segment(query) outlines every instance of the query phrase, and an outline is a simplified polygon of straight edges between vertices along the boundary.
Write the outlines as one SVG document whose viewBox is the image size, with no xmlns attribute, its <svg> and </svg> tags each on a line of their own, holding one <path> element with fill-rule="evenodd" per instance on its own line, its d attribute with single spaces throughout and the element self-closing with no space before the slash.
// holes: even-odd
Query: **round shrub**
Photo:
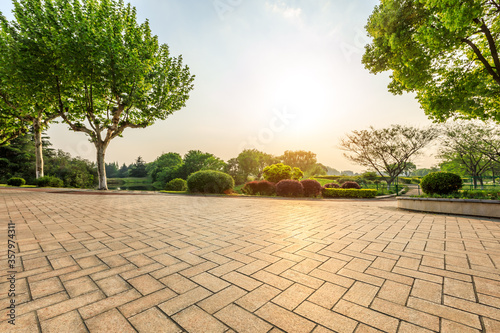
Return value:
<svg viewBox="0 0 500 333">
<path fill-rule="evenodd" d="M 246 183 L 242 189 L 242 192 L 249 195 L 262 195 L 271 196 L 276 194 L 276 186 L 274 183 L 264 180 L 262 181 L 254 181 Z"/>
<path fill-rule="evenodd" d="M 423 191 L 427 194 L 434 194 L 443 195 L 452 193 L 457 191 L 462 188 L 462 181 L 461 177 L 457 175 L 452 173 L 442 172 L 437 172 L 431 173 L 422 178 L 420 185 Z"/>
<path fill-rule="evenodd" d="M 17 186 L 19 187 L 26 184 L 26 183 L 25 179 L 17 177 L 11 177 L 7 182 L 8 185 L 13 186 Z"/>
<path fill-rule="evenodd" d="M 234 179 L 229 175 L 225 173 L 219 171 L 207 170 L 203 170 L 194 173 L 189 176 L 187 181 L 188 192 L 208 193 L 215 194 L 222 194 L 226 191 L 234 189 Z"/>
<path fill-rule="evenodd" d="M 302 184 L 304 191 L 304 196 L 309 197 L 313 197 L 318 196 L 321 192 L 322 188 L 321 184 L 317 181 L 312 179 L 306 179 L 299 182 Z"/>
<path fill-rule="evenodd" d="M 64 181 L 59 178 L 52 176 L 43 176 L 45 177 L 38 178 L 36 181 L 36 185 L 39 187 L 63 187 L 64 185 Z"/>
<path fill-rule="evenodd" d="M 165 190 L 170 191 L 186 191 L 187 189 L 187 184 L 186 180 L 180 178 L 176 178 L 168 182 L 165 186 Z"/>
<path fill-rule="evenodd" d="M 287 179 L 291 179 L 293 174 L 293 171 L 291 167 L 282 163 L 277 163 L 279 164 L 275 164 L 265 167 L 263 170 L 263 176 L 265 180 L 275 183 L 277 183 L 282 180 Z"/>
<path fill-rule="evenodd" d="M 340 185 L 336 183 L 328 183 L 324 185 L 324 188 L 340 188 Z"/>
<path fill-rule="evenodd" d="M 304 192 L 304 188 L 302 184 L 298 181 L 297 180 L 285 179 L 287 180 L 282 180 L 276 184 L 276 193 L 278 196 L 289 197 L 298 197 L 303 196 Z"/>
<path fill-rule="evenodd" d="M 356 182 L 352 181 L 347 181 L 342 184 L 341 188 L 346 189 L 361 189 L 360 185 Z"/>
</svg>

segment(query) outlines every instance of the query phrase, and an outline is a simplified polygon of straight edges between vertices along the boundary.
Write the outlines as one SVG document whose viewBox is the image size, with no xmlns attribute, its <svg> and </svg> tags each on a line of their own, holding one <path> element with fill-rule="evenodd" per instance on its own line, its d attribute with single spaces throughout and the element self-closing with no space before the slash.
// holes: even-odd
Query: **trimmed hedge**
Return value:
<svg viewBox="0 0 500 333">
<path fill-rule="evenodd" d="M 420 185 L 424 193 L 429 194 L 438 194 L 443 195 L 453 193 L 457 191 L 462 188 L 462 178 L 456 174 L 444 172 L 436 172 L 434 173 L 430 173 L 424 177 L 421 181 Z"/>
<path fill-rule="evenodd" d="M 327 188 L 323 188 L 322 193 L 323 197 L 328 198 L 375 198 L 377 194 L 377 190 L 373 189 L 347 189 Z"/>
<path fill-rule="evenodd" d="M 7 182 L 7 184 L 11 186 L 15 186 L 19 187 L 25 185 L 26 183 L 25 179 L 17 177 L 11 177 Z"/>
<path fill-rule="evenodd" d="M 328 183 L 324 185 L 324 188 L 340 188 L 340 185 L 336 183 Z"/>
<path fill-rule="evenodd" d="M 299 182 L 303 185 L 304 196 L 309 197 L 313 197 L 317 196 L 321 194 L 322 188 L 321 184 L 317 181 L 312 179 L 306 179 Z"/>
<path fill-rule="evenodd" d="M 266 180 L 261 180 L 263 181 L 254 181 L 246 183 L 242 189 L 243 194 L 254 195 L 260 195 L 271 196 L 276 194 L 276 185 L 273 183 Z"/>
<path fill-rule="evenodd" d="M 285 179 L 287 180 L 282 180 L 276 184 L 276 193 L 278 196 L 289 197 L 300 197 L 304 195 L 304 188 L 302 184 L 298 181 L 296 180 Z"/>
<path fill-rule="evenodd" d="M 186 191 L 187 189 L 187 184 L 186 180 L 180 178 L 176 178 L 168 182 L 165 186 L 165 190 L 170 191 Z"/>
<path fill-rule="evenodd" d="M 194 193 L 199 193 L 222 194 L 225 192 L 234 188 L 234 179 L 228 174 L 219 171 L 207 170 L 202 170 L 192 174 L 188 177 L 187 182 L 188 191 Z"/>
<path fill-rule="evenodd" d="M 357 182 L 351 181 L 345 181 L 341 186 L 341 188 L 346 189 L 361 189 L 361 187 Z"/>
<path fill-rule="evenodd" d="M 64 181 L 59 178 L 52 176 L 43 176 L 45 177 L 38 178 L 36 181 L 36 185 L 39 187 L 63 187 L 64 185 Z"/>
</svg>

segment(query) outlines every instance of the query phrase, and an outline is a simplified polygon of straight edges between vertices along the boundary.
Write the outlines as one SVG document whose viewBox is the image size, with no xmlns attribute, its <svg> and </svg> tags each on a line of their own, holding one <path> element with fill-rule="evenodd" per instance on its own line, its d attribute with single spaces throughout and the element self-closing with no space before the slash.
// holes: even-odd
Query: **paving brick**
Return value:
<svg viewBox="0 0 500 333">
<path fill-rule="evenodd" d="M 98 301 L 106 297 L 101 291 L 95 291 L 90 293 L 75 297 L 70 299 L 38 310 L 38 316 L 41 321 L 47 320 L 54 317 L 67 312 L 78 309 L 84 306 Z"/>
<path fill-rule="evenodd" d="M 281 329 L 286 332 L 292 333 L 297 332 L 310 332 L 316 325 L 315 323 L 309 320 L 305 319 L 298 315 L 294 313 L 271 303 L 267 303 L 262 307 L 255 313 L 256 315 Z"/>
<path fill-rule="evenodd" d="M 98 289 L 97 285 L 87 276 L 63 282 L 63 284 L 66 290 L 71 297 L 76 297 L 84 294 L 89 293 Z"/>
<path fill-rule="evenodd" d="M 487 318 L 483 318 L 484 325 L 485 329 L 485 332 L 489 333 L 489 332 L 493 333 L 494 332 L 500 332 L 500 321 L 490 320 L 492 319 Z"/>
<path fill-rule="evenodd" d="M 444 294 L 449 295 L 456 297 L 465 299 L 470 301 L 475 302 L 476 300 L 473 284 L 449 278 L 444 278 L 444 286 L 443 290 Z"/>
<path fill-rule="evenodd" d="M 250 291 L 260 286 L 262 283 L 250 277 L 249 277 L 237 272 L 231 272 L 221 277 L 223 279 L 244 289 L 248 291 Z"/>
<path fill-rule="evenodd" d="M 430 333 L 434 331 L 432 331 L 415 325 L 405 322 L 401 322 L 400 327 L 399 325 L 398 333 Z"/>
<path fill-rule="evenodd" d="M 237 332 L 246 333 L 257 333 L 261 332 L 264 333 L 269 331 L 272 327 L 272 326 L 253 314 L 233 304 L 231 304 L 226 307 L 216 313 L 215 312 L 215 317 L 225 324 L 233 329 Z"/>
<path fill-rule="evenodd" d="M 198 302 L 208 297 L 213 293 L 201 287 L 196 288 L 191 290 L 181 295 L 175 297 L 159 305 L 159 308 L 168 315 L 170 316 Z"/>
<path fill-rule="evenodd" d="M 96 283 L 99 287 L 106 295 L 107 296 L 112 296 L 127 290 L 131 288 L 131 286 L 124 280 L 120 277 L 120 276 L 116 275 L 97 281 Z M 75 288 L 80 289 L 78 285 Z"/>
<path fill-rule="evenodd" d="M 405 305 L 411 290 L 411 287 L 407 285 L 395 282 L 388 280 L 386 280 L 383 285 L 378 294 L 377 297 L 393 302 L 398 304 Z"/>
<path fill-rule="evenodd" d="M 252 275 L 252 277 L 260 281 L 270 285 L 279 289 L 284 290 L 286 289 L 294 283 L 293 281 L 289 280 L 266 271 L 261 270 Z"/>
<path fill-rule="evenodd" d="M 179 325 L 189 332 L 197 333 L 214 332 L 214 333 L 221 332 L 226 332 L 227 327 L 219 321 L 196 306 L 192 306 L 178 313 L 172 317 Z"/>
<path fill-rule="evenodd" d="M 481 331 L 455 322 L 444 319 L 442 321 L 440 333 L 454 333 L 458 332 L 463 333 L 477 333 Z"/>
<path fill-rule="evenodd" d="M 416 279 L 410 295 L 417 297 L 436 303 L 441 304 L 442 296 L 442 285 L 422 280 Z"/>
<path fill-rule="evenodd" d="M 399 323 L 397 319 L 361 306 L 344 300 L 340 300 L 335 306 L 332 310 L 349 318 L 366 324 L 372 326 L 385 332 L 396 332 Z"/>
<path fill-rule="evenodd" d="M 173 321 L 166 316 L 160 311 L 156 308 L 152 308 L 139 314 L 129 318 L 129 321 L 139 333 L 151 333 L 155 332 L 174 333 L 179 333 L 183 330 Z"/>
<path fill-rule="evenodd" d="M 280 275 L 285 278 L 315 289 L 319 288 L 323 283 L 323 281 L 319 279 L 306 274 L 301 273 L 293 270 L 287 270 Z"/>
<path fill-rule="evenodd" d="M 85 320 L 85 322 L 90 332 L 94 333 L 106 333 L 110 332 L 131 333 L 135 333 L 136 331 L 124 317 L 115 308 L 110 310 L 92 318 Z"/>
<path fill-rule="evenodd" d="M 315 290 L 311 288 L 304 286 L 300 284 L 294 284 L 273 299 L 272 302 L 286 309 L 291 311 L 294 309 L 314 292 Z"/>
<path fill-rule="evenodd" d="M 199 306 L 207 312 L 211 314 L 215 313 L 229 304 L 236 301 L 248 293 L 242 289 L 236 286 L 232 285 L 227 288 L 218 292 L 215 294 L 205 299 L 198 303 Z"/>
<path fill-rule="evenodd" d="M 34 299 L 40 298 L 49 295 L 64 291 L 64 287 L 60 281 L 57 277 L 47 279 L 43 280 L 29 283 L 30 287 L 31 294 Z M 18 293 L 19 291 L 16 284 L 16 286 Z"/>
<path fill-rule="evenodd" d="M 312 321 L 320 324 L 324 326 L 337 332 L 344 333 L 348 333 L 353 332 L 357 325 L 357 322 L 340 314 L 326 309 L 313 303 L 306 301 L 299 306 L 295 311 L 297 313 Z"/>
<path fill-rule="evenodd" d="M 210 274 L 205 272 L 191 278 L 191 280 L 200 285 L 213 292 L 217 292 L 229 286 L 230 284 L 221 279 Z"/>
<path fill-rule="evenodd" d="M 41 322 L 42 333 L 84 333 L 88 332 L 86 327 L 83 321 L 78 312 L 76 310 L 68 312 L 61 315 L 45 321 Z"/>
<path fill-rule="evenodd" d="M 120 306 L 119 307 L 120 312 L 127 318 L 137 314 L 145 310 L 155 306 L 168 300 L 178 295 L 168 288 L 163 289 L 155 292 L 144 297 L 139 298 Z"/>
<path fill-rule="evenodd" d="M 82 306 L 78 309 L 83 318 L 86 319 L 96 316 L 111 309 L 119 307 L 121 305 L 137 299 L 142 296 L 136 290 L 131 289 L 118 294 L 114 295 L 88 305 Z"/>
<path fill-rule="evenodd" d="M 311 302 L 329 309 L 333 307 L 342 297 L 348 289 L 331 283 L 327 282 L 314 292 L 307 300 Z"/>
<path fill-rule="evenodd" d="M 358 281 L 353 284 L 343 297 L 343 299 L 367 307 L 370 305 L 373 299 L 378 292 L 379 288 L 375 286 Z"/>
<path fill-rule="evenodd" d="M 272 299 L 281 292 L 280 290 L 265 284 L 255 289 L 244 296 L 238 299 L 235 303 L 239 305 L 252 313 Z"/>
<path fill-rule="evenodd" d="M 127 282 L 129 283 L 137 290 L 143 295 L 147 295 L 151 293 L 164 288 L 165 286 L 160 282 L 155 279 L 149 275 L 145 274 L 128 280 Z"/>
<path fill-rule="evenodd" d="M 38 321 L 35 312 L 28 312 L 28 313 L 16 317 L 15 325 L 10 324 L 6 321 L 0 321 L 0 332 L 13 333 L 34 333 L 41 332 L 38 325 Z"/>
<path fill-rule="evenodd" d="M 492 307 L 477 303 L 474 300 L 473 302 L 459 298 L 449 296 L 445 296 L 443 304 L 458 309 L 468 312 L 480 315 L 481 316 L 486 317 L 500 321 L 500 310 Z"/>
</svg>

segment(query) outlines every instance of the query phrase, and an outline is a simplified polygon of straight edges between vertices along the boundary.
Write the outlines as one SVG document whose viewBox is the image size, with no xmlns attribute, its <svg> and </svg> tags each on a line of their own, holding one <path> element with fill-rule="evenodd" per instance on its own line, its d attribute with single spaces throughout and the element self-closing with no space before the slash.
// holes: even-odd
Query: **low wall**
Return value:
<svg viewBox="0 0 500 333">
<path fill-rule="evenodd" d="M 427 212 L 443 213 L 447 214 L 464 215 L 479 216 L 483 217 L 500 218 L 500 201 L 492 200 L 455 199 L 427 198 L 398 197 L 398 208 L 409 210 Z"/>
</svg>

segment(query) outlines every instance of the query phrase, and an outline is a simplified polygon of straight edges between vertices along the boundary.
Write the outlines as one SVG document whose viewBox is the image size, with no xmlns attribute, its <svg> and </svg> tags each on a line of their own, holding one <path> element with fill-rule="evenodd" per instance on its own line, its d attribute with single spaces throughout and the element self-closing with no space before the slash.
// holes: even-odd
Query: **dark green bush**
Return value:
<svg viewBox="0 0 500 333">
<path fill-rule="evenodd" d="M 7 182 L 8 185 L 13 186 L 17 186 L 19 187 L 25 185 L 26 183 L 25 179 L 17 177 L 11 177 Z"/>
<path fill-rule="evenodd" d="M 461 177 L 457 175 L 452 173 L 442 172 L 434 172 L 427 175 L 422 179 L 420 185 L 423 191 L 427 194 L 442 194 L 440 195 L 449 194 L 455 192 L 462 188 L 462 181 Z"/>
<path fill-rule="evenodd" d="M 341 186 L 341 188 L 346 189 L 361 189 L 361 187 L 357 182 L 351 181 L 345 181 Z"/>
<path fill-rule="evenodd" d="M 170 191 L 186 191 L 187 189 L 187 184 L 186 180 L 180 178 L 176 178 L 168 182 L 165 186 L 165 190 Z"/>
<path fill-rule="evenodd" d="M 234 179 L 229 175 L 225 173 L 218 171 L 206 170 L 202 170 L 204 171 L 199 171 L 192 174 L 188 177 L 187 182 L 188 191 L 192 192 L 217 194 L 221 194 L 225 192 L 234 188 Z"/>
<path fill-rule="evenodd" d="M 309 197 L 313 197 L 317 196 L 321 194 L 322 187 L 320 183 L 318 181 L 311 179 L 306 179 L 299 182 L 302 184 L 304 191 L 304 196 Z"/>
<path fill-rule="evenodd" d="M 43 176 L 45 177 L 38 178 L 36 181 L 36 185 L 39 187 L 63 187 L 64 185 L 64 181 L 59 178 L 51 176 Z"/>
<path fill-rule="evenodd" d="M 262 195 L 271 196 L 276 194 L 276 186 L 274 183 L 264 180 L 262 181 L 254 181 L 246 183 L 242 189 L 243 194 L 254 195 Z"/>
<path fill-rule="evenodd" d="M 323 188 L 322 193 L 323 197 L 328 198 L 375 198 L 377 194 L 377 190 L 373 189 L 347 189 L 327 188 Z"/>
<path fill-rule="evenodd" d="M 303 186 L 299 181 L 290 179 L 284 179 L 286 180 L 282 180 L 276 184 L 276 193 L 278 196 L 289 197 L 299 197 L 304 195 L 304 190 Z"/>
</svg>

